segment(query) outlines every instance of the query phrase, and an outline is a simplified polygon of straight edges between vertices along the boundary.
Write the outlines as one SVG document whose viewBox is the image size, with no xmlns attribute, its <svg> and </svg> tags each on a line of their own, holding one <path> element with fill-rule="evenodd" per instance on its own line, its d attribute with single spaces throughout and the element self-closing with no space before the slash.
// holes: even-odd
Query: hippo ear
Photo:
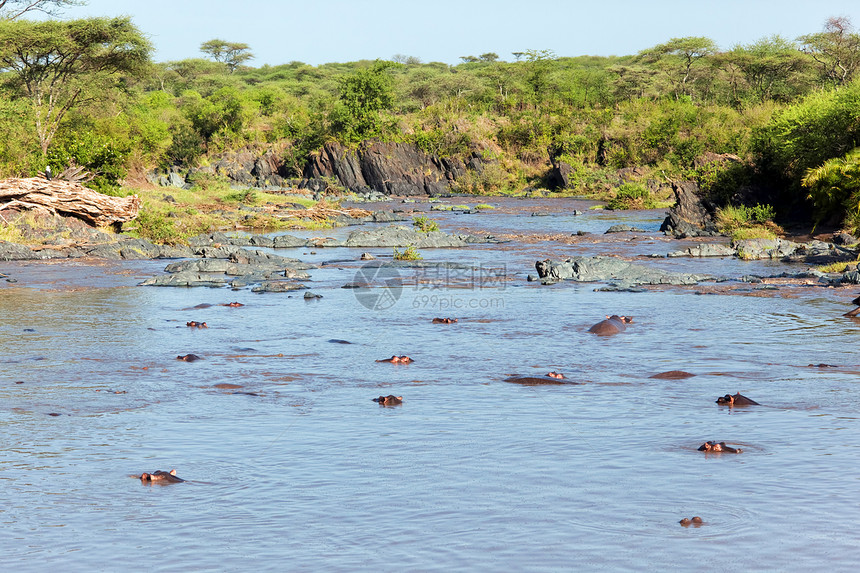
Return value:
<svg viewBox="0 0 860 573">
<path fill-rule="evenodd" d="M 174 476 L 176 475 L 176 471 L 177 470 L 173 469 L 171 470 L 170 470 L 169 474 Z"/>
</svg>

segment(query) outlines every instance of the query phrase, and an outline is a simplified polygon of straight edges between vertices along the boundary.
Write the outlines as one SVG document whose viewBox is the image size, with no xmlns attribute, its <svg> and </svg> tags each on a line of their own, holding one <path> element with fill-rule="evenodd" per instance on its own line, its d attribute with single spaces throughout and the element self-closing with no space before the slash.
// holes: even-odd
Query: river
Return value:
<svg viewBox="0 0 860 573">
<path fill-rule="evenodd" d="M 370 271 L 357 259 L 366 250 L 385 261 L 392 249 L 284 249 L 276 252 L 321 265 L 306 284 L 323 299 L 226 289 L 138 287 L 142 279 L 161 273 L 166 261 L 108 262 L 83 261 L 3 263 L 0 270 L 19 282 L 0 284 L 0 426 L 2 430 L 0 563 L 17 571 L 82 570 L 437 571 L 682 570 L 856 571 L 860 564 L 857 491 L 860 486 L 860 363 L 855 348 L 860 322 L 842 317 L 853 290 L 799 285 L 772 290 L 741 282 L 721 283 L 720 295 L 709 294 L 709 286 L 653 288 L 641 293 L 598 292 L 595 284 L 528 282 L 537 259 L 611 253 L 663 268 L 733 277 L 777 272 L 786 265 L 730 259 L 650 258 L 688 245 L 657 232 L 663 212 L 592 212 L 585 201 L 488 199 L 497 209 L 476 214 L 429 212 L 445 231 L 507 235 L 511 243 L 421 251 L 426 260 L 472 264 L 444 273 L 397 268 L 402 281 L 359 292 L 341 286 Z M 609 338 L 589 334 L 589 325 L 615 313 L 635 317 L 627 331 Z M 539 376 L 553 369 L 579 385 L 523 386 L 503 381 L 510 376 Z M 186 483 L 149 487 L 131 475 L 174 468 Z M 732 409 L 715 404 L 716 397 L 738 391 L 763 405 Z M 740 445 L 742 454 L 704 454 L 696 448 L 708 439 Z M 634 224 L 647 232 L 607 236 L 602 231 L 616 223 Z M 387 394 L 403 395 L 402 406 L 382 408 L 370 399 Z M 697 374 L 681 381 L 649 378 L 668 369 Z M 376 363 L 395 354 L 413 357 L 413 364 Z M 678 520 L 701 515 L 704 526 L 684 528 Z M 457 324 L 430 324 L 434 317 L 458 317 Z M 189 352 L 204 358 L 192 364 L 175 359 Z M 190 320 L 208 322 L 206 330 L 185 327 Z M 341 237 L 352 229 L 316 232 Z"/>
</svg>

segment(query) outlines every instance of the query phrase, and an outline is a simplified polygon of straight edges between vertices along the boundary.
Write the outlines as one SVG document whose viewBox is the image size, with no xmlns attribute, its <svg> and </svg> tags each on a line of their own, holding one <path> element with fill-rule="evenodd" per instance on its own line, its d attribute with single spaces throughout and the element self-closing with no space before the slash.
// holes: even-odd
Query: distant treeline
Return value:
<svg viewBox="0 0 860 573">
<path fill-rule="evenodd" d="M 363 61 L 312 66 L 299 62 L 253 68 L 249 46 L 212 39 L 200 48 L 211 58 L 162 63 L 150 62 L 151 46 L 127 18 L 37 22 L 18 19 L 0 22 L 0 160 L 0 176 L 34 174 L 48 164 L 58 171 L 74 162 L 100 174 L 94 185 L 109 190 L 133 170 L 201 164 L 221 152 L 238 149 L 272 149 L 283 160 L 287 174 L 300 177 L 308 155 L 332 139 L 351 146 L 369 138 L 412 143 L 437 156 L 484 155 L 491 167 L 469 182 L 469 191 L 495 192 L 545 184 L 552 158 L 572 166 L 570 187 L 583 192 L 606 189 L 618 169 L 636 167 L 644 179 L 697 178 L 718 200 L 746 200 L 738 188 L 752 188 L 786 207 L 803 202 L 811 192 L 821 217 L 840 218 L 857 200 L 849 175 L 858 163 L 857 135 L 860 130 L 860 37 L 846 18 L 832 18 L 819 31 L 792 40 L 775 36 L 722 51 L 705 37 L 676 38 L 635 55 L 616 57 L 562 57 L 542 49 L 514 53 L 511 63 L 492 53 L 466 57 L 455 66 L 398 55 L 387 61 Z M 741 161 L 708 164 L 700 158 L 715 154 L 738 156 Z"/>
</svg>

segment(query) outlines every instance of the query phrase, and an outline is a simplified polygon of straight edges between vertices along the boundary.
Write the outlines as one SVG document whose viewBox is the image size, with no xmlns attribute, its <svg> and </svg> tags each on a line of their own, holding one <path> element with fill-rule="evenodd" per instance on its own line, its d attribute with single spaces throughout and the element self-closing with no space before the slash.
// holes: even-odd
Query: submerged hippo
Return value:
<svg viewBox="0 0 860 573">
<path fill-rule="evenodd" d="M 168 484 L 184 482 L 185 480 L 176 476 L 176 470 L 174 469 L 168 472 L 160 470 L 150 473 L 142 473 L 138 478 L 143 482 Z"/>
<path fill-rule="evenodd" d="M 241 307 L 245 306 L 241 303 L 237 302 L 232 302 L 228 303 L 225 303 L 221 305 L 223 306 L 235 308 Z"/>
<path fill-rule="evenodd" d="M 377 398 L 372 399 L 372 401 L 377 402 L 382 406 L 386 406 L 401 405 L 403 400 L 402 396 L 387 395 L 389 396 L 380 396 Z"/>
<path fill-rule="evenodd" d="M 697 451 L 703 451 L 709 453 L 741 453 L 743 449 L 727 446 L 725 442 L 708 441 L 699 447 Z"/>
<path fill-rule="evenodd" d="M 558 379 L 565 379 L 565 376 L 561 373 L 555 372 L 557 371 L 554 371 L 547 373 L 546 376 L 551 378 Z"/>
<path fill-rule="evenodd" d="M 181 360 L 187 362 L 192 362 L 203 359 L 199 356 L 194 354 L 189 354 L 185 355 L 181 355 L 177 356 L 177 360 Z"/>
<path fill-rule="evenodd" d="M 453 318 L 434 318 L 432 321 L 433 324 L 450 324 L 457 323 L 459 319 Z"/>
<path fill-rule="evenodd" d="M 396 364 L 408 364 L 414 362 L 414 360 L 407 356 L 397 356 L 395 355 L 388 359 L 376 360 L 376 362 L 388 362 Z"/>
<path fill-rule="evenodd" d="M 513 376 L 503 380 L 506 382 L 530 386 L 542 385 L 582 384 L 580 383 L 565 380 L 563 375 L 551 376 L 549 374 L 545 376 Z"/>
<path fill-rule="evenodd" d="M 760 405 L 759 403 L 751 399 L 737 393 L 733 396 L 728 394 L 717 398 L 716 403 L 718 404 L 732 406 L 737 406 Z"/>
<path fill-rule="evenodd" d="M 688 527 L 692 525 L 694 527 L 698 527 L 704 524 L 704 523 L 701 517 L 696 516 L 692 518 L 684 518 L 678 522 L 683 526 Z"/>
<path fill-rule="evenodd" d="M 655 379 L 660 379 L 675 380 L 689 378 L 697 375 L 685 371 L 675 370 L 664 372 L 650 376 L 650 378 Z"/>
<path fill-rule="evenodd" d="M 197 328 L 208 328 L 206 322 L 190 321 L 186 323 L 187 328 L 188 327 Z"/>
<path fill-rule="evenodd" d="M 633 317 L 613 315 L 611 316 L 607 316 L 606 319 L 592 326 L 588 331 L 595 334 L 604 336 L 609 335 L 613 335 L 626 330 L 626 325 L 632 323 Z"/>
</svg>

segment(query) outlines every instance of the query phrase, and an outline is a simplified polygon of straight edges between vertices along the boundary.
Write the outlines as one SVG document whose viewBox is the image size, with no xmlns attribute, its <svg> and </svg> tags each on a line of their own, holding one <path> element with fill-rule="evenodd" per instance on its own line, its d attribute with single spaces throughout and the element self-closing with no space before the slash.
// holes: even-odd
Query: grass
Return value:
<svg viewBox="0 0 860 573">
<path fill-rule="evenodd" d="M 841 262 L 836 262 L 825 265 L 820 266 L 815 269 L 818 271 L 824 273 L 843 273 L 850 269 L 848 267 L 857 267 L 858 260 L 853 261 Z"/>
<path fill-rule="evenodd" d="M 717 210 L 716 223 L 720 232 L 729 235 L 733 240 L 754 239 L 774 239 L 785 232 L 780 226 L 773 222 L 774 210 L 771 205 L 757 205 L 753 207 L 730 205 Z"/>
<path fill-rule="evenodd" d="M 490 210 L 495 209 L 495 206 L 483 203 L 475 205 L 475 209 L 481 209 Z"/>
<path fill-rule="evenodd" d="M 736 229 L 730 232 L 730 236 L 732 240 L 759 239 L 775 239 L 779 237 L 774 231 L 765 226 L 750 226 Z"/>
<path fill-rule="evenodd" d="M 394 260 L 411 261 L 419 260 L 423 259 L 422 255 L 418 251 L 413 245 L 408 245 L 403 251 L 399 251 L 396 247 L 393 250 L 393 256 Z"/>
<path fill-rule="evenodd" d="M 648 189 L 639 184 L 633 183 L 625 183 L 617 188 L 613 197 L 606 203 L 605 208 L 612 210 L 627 210 L 650 209 L 654 208 L 656 204 Z"/>
<path fill-rule="evenodd" d="M 161 187 L 144 189 L 122 189 L 126 196 L 135 193 L 142 199 L 141 211 L 137 219 L 125 224 L 123 229 L 133 235 L 159 243 L 177 244 L 186 243 L 189 237 L 215 231 L 230 231 L 238 229 L 265 230 L 303 229 L 314 230 L 333 228 L 334 222 L 329 218 L 314 211 L 315 207 L 339 209 L 339 203 L 316 201 L 298 191 L 289 195 L 270 193 L 254 189 L 235 190 L 225 180 L 215 177 L 201 177 L 196 180 L 193 187 L 189 189 Z M 261 207 L 263 211 L 252 213 L 238 210 L 240 206 Z M 277 216 L 275 211 L 285 210 L 295 216 Z M 296 204 L 305 207 L 309 212 L 300 209 L 292 210 Z"/>
<path fill-rule="evenodd" d="M 413 218 L 413 226 L 422 232 L 431 232 L 440 231 L 437 223 L 431 219 L 425 216 L 417 216 Z"/>
</svg>

